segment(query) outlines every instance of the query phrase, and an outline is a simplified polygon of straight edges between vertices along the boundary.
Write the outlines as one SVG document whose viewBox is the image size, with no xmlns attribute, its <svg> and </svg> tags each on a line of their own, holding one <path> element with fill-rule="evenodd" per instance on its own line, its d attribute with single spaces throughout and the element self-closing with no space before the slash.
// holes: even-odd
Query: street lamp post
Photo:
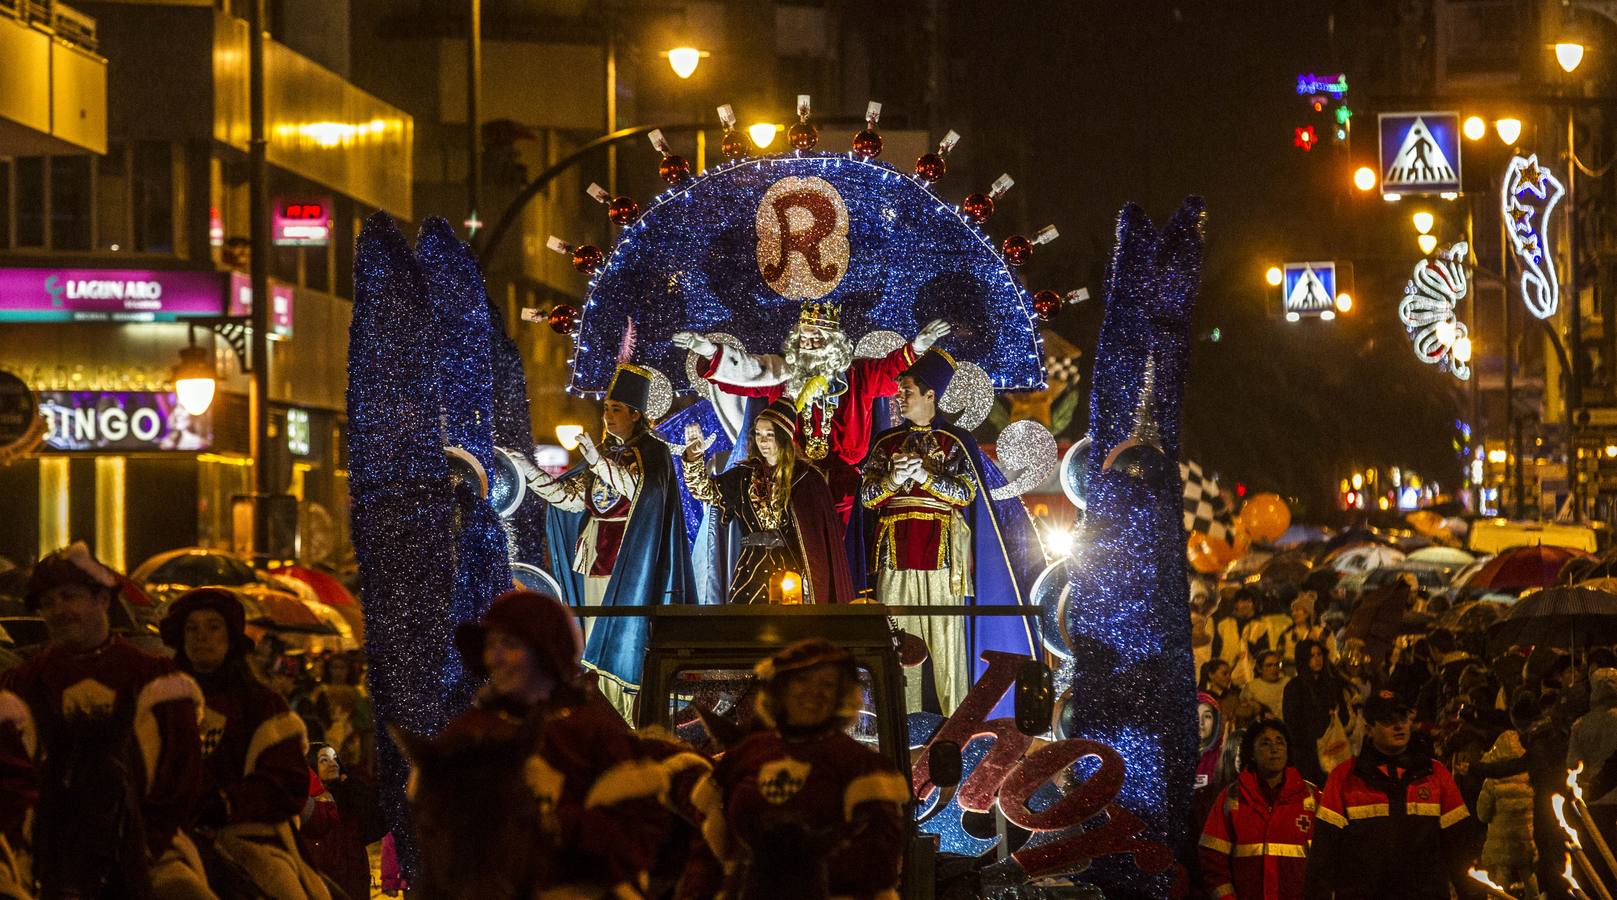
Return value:
<svg viewBox="0 0 1617 900">
<path fill-rule="evenodd" d="M 1577 445 L 1573 412 L 1581 405 L 1582 375 L 1581 328 L 1581 304 L 1576 283 L 1577 267 L 1576 233 L 1577 229 L 1577 167 L 1574 108 L 1567 88 L 1568 100 L 1566 120 L 1566 187 L 1567 208 L 1565 242 L 1566 274 L 1563 293 L 1570 301 L 1568 309 L 1568 366 L 1566 370 L 1566 461 L 1569 497 L 1574 521 L 1582 521 L 1581 460 Z M 1585 55 L 1585 47 L 1580 43 L 1565 41 L 1555 45 L 1556 60 L 1569 77 L 1580 65 Z"/>
</svg>

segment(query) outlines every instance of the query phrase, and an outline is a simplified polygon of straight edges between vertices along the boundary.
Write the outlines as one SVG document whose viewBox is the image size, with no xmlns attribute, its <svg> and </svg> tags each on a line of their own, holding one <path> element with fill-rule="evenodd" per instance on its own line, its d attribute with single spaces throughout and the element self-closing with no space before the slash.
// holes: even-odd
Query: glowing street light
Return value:
<svg viewBox="0 0 1617 900">
<path fill-rule="evenodd" d="M 1354 301 L 1350 294 L 1346 292 L 1340 292 L 1335 299 L 1335 306 L 1340 313 L 1347 313 L 1352 310 Z"/>
<path fill-rule="evenodd" d="M 755 147 L 761 150 L 767 149 L 774 141 L 777 133 L 782 129 L 780 125 L 765 123 L 759 123 L 748 126 L 747 131 L 750 138 Z"/>
<path fill-rule="evenodd" d="M 1413 213 L 1412 220 L 1415 228 L 1419 234 L 1424 235 L 1430 233 L 1435 223 L 1434 215 L 1428 211 L 1423 210 Z"/>
<path fill-rule="evenodd" d="M 678 47 L 666 51 L 666 55 L 673 70 L 680 79 L 689 79 L 694 73 L 702 59 L 710 55 L 707 51 L 703 51 L 690 47 Z"/>
<path fill-rule="evenodd" d="M 173 369 L 173 377 L 178 403 L 192 417 L 199 417 L 206 413 L 214 398 L 217 385 L 216 372 L 210 351 L 194 344 L 180 349 L 180 363 Z"/>
<path fill-rule="evenodd" d="M 1283 272 L 1279 267 L 1271 266 L 1266 271 L 1265 276 L 1267 283 L 1272 286 L 1280 286 L 1283 280 Z"/>
<path fill-rule="evenodd" d="M 1481 117 L 1473 115 L 1465 119 L 1462 126 L 1462 131 L 1467 140 L 1476 141 L 1482 139 L 1487 133 L 1487 124 Z"/>
<path fill-rule="evenodd" d="M 1361 166 L 1354 171 L 1353 180 L 1355 187 L 1362 192 L 1368 192 L 1375 189 L 1378 179 L 1376 171 L 1368 166 Z"/>
<path fill-rule="evenodd" d="M 1429 234 L 1420 234 L 1417 238 L 1417 242 L 1421 252 L 1425 255 L 1431 255 L 1437 244 L 1437 240 L 1436 236 Z"/>
<path fill-rule="evenodd" d="M 1496 120 L 1494 124 L 1496 132 L 1501 141 L 1507 145 L 1514 146 L 1520 137 L 1522 129 L 1522 123 L 1520 119 L 1506 117 Z"/>
<path fill-rule="evenodd" d="M 579 445 L 581 437 L 585 431 L 585 426 L 574 424 L 563 424 L 555 427 L 555 433 L 559 442 L 563 448 L 569 451 L 576 449 Z"/>
<path fill-rule="evenodd" d="M 1565 73 L 1572 74 L 1580 65 L 1584 58 L 1586 50 L 1585 46 L 1579 43 L 1571 42 L 1564 42 L 1553 45 L 1558 63 Z"/>
</svg>

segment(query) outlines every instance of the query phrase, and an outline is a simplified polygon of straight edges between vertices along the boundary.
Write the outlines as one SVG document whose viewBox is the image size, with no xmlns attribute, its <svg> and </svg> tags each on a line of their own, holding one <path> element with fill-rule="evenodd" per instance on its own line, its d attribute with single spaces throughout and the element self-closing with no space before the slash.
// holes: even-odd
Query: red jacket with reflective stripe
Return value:
<svg viewBox="0 0 1617 900">
<path fill-rule="evenodd" d="M 1480 894 L 1479 886 L 1465 875 L 1475 856 L 1469 812 L 1447 768 L 1424 754 L 1411 751 L 1393 760 L 1379 753 L 1367 742 L 1363 753 L 1339 766 L 1329 775 L 1316 816 L 1316 833 L 1310 856 L 1306 895 L 1310 898 L 1377 898 L 1427 898 L 1449 900 L 1451 884 L 1463 899 Z"/>
<path fill-rule="evenodd" d="M 1318 792 L 1315 786 L 1304 780 L 1295 768 L 1287 768 L 1283 782 L 1272 797 L 1267 796 L 1255 772 L 1243 771 L 1236 782 L 1220 792 L 1206 821 L 1199 848 L 1202 880 L 1208 896 L 1217 900 L 1231 896 L 1240 900 L 1295 900 L 1302 897 L 1308 844 L 1312 837 Z"/>
</svg>

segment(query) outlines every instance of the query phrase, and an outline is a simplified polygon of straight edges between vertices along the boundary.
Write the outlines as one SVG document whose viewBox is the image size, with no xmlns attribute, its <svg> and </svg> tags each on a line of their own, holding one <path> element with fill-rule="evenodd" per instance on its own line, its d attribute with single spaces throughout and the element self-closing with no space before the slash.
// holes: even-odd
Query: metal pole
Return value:
<svg viewBox="0 0 1617 900">
<path fill-rule="evenodd" d="M 1566 238 L 1566 281 L 1564 293 L 1569 302 L 1568 336 L 1570 364 L 1567 371 L 1566 402 L 1566 462 L 1570 503 L 1574 522 L 1582 522 L 1582 494 L 1579 482 L 1581 470 L 1574 430 L 1574 411 L 1581 403 L 1582 374 L 1581 333 L 1581 304 L 1576 282 L 1577 174 L 1573 108 L 1569 104 L 1567 112 L 1567 198 L 1568 208 Z"/>
<path fill-rule="evenodd" d="M 1482 451 L 1481 460 L 1486 466 L 1486 442 L 1482 419 L 1482 403 L 1480 387 L 1480 360 L 1475 347 L 1480 335 L 1480 321 L 1477 315 L 1477 298 L 1476 279 L 1472 278 L 1467 299 L 1467 317 L 1473 329 L 1473 367 L 1472 376 L 1469 380 L 1471 406 L 1470 439 L 1468 446 L 1474 460 L 1478 450 Z M 1474 228 L 1474 203 L 1467 203 L 1466 237 L 1473 268 L 1476 264 L 1476 244 Z M 1472 484 L 1474 501 L 1472 508 L 1475 514 L 1481 515 L 1485 504 L 1485 489 L 1486 477 Z M 1467 464 L 1468 473 L 1475 470 L 1468 459 Z"/>
<path fill-rule="evenodd" d="M 252 382 L 249 411 L 252 422 L 250 452 L 253 463 L 255 491 L 253 545 L 255 559 L 266 559 L 269 551 L 267 502 L 277 488 L 267 458 L 269 426 L 269 273 L 270 257 L 267 163 L 265 72 L 265 0 L 251 0 L 249 7 L 249 101 L 250 129 L 249 148 L 250 280 L 253 300 L 251 310 L 251 350 Z"/>
<path fill-rule="evenodd" d="M 1500 216 L 1500 246 L 1502 294 L 1503 348 L 1504 372 L 1503 380 L 1506 434 L 1506 480 L 1510 479 L 1511 459 L 1515 459 L 1514 516 L 1519 519 L 1522 515 L 1522 472 L 1518 442 L 1515 436 L 1518 430 L 1514 402 L 1515 339 L 1514 334 L 1510 284 L 1508 276 L 1509 257 L 1508 238 L 1504 217 Z M 1507 507 L 1501 502 L 1501 510 Z"/>
<path fill-rule="evenodd" d="M 467 150 L 468 162 L 467 185 L 467 207 L 469 219 L 475 218 L 480 202 L 480 190 L 482 175 L 480 120 L 481 67 L 481 0 L 468 0 L 467 83 Z"/>
<path fill-rule="evenodd" d="M 609 18 L 608 25 L 605 72 L 606 86 L 606 134 L 612 134 L 617 131 L 617 50 L 613 23 Z M 617 148 L 615 144 L 609 144 L 607 148 L 608 156 L 608 190 L 613 196 L 617 196 Z"/>
</svg>

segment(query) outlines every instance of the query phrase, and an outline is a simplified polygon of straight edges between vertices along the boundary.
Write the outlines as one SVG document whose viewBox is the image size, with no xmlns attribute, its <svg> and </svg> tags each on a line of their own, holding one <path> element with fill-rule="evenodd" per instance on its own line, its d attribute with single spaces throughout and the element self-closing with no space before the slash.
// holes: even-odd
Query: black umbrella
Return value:
<svg viewBox="0 0 1617 900">
<path fill-rule="evenodd" d="M 1503 617 L 1509 608 L 1504 604 L 1480 600 L 1461 603 L 1440 614 L 1435 623 L 1436 627 L 1444 628 L 1457 633 L 1476 632 L 1483 632 Z"/>
<path fill-rule="evenodd" d="M 1588 588 L 1556 586 L 1529 595 L 1515 603 L 1501 620 L 1488 629 L 1489 644 L 1495 651 L 1513 645 L 1551 646 L 1570 649 L 1617 642 L 1617 594 Z"/>
<path fill-rule="evenodd" d="M 258 583 L 258 579 L 252 566 L 244 560 L 224 552 L 201 548 L 186 548 L 157 555 L 149 559 L 133 572 L 130 578 L 140 584 L 154 585 L 159 584 L 189 586 L 240 586 Z"/>
</svg>

